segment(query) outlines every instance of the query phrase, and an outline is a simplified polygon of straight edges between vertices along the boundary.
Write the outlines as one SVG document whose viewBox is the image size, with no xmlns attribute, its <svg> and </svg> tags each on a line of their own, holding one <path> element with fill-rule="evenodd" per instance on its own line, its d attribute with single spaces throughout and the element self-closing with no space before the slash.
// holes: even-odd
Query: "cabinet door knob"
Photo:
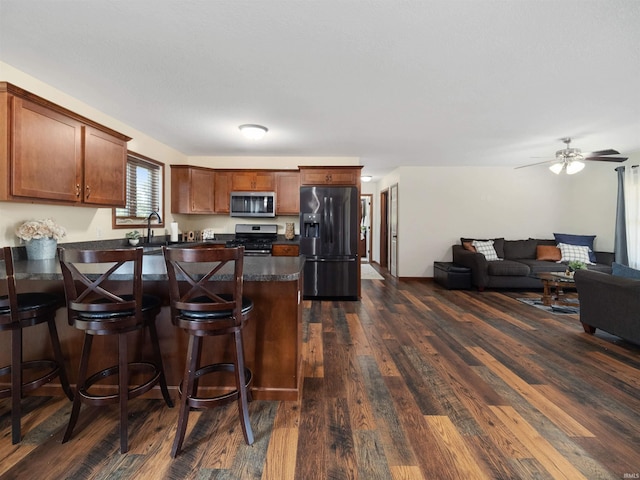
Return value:
<svg viewBox="0 0 640 480">
<path fill-rule="evenodd" d="M 80 191 L 81 193 L 80 186 L 79 184 L 76 184 L 76 197 L 80 198 Z"/>
<path fill-rule="evenodd" d="M 87 200 L 89 198 L 91 193 L 90 187 L 88 184 L 86 187 L 86 196 Z"/>
</svg>

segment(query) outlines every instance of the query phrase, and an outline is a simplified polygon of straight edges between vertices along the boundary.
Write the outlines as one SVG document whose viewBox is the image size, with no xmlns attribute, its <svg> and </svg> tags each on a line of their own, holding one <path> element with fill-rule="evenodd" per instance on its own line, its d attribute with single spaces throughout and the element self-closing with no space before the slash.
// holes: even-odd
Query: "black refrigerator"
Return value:
<svg viewBox="0 0 640 480">
<path fill-rule="evenodd" d="M 304 298 L 336 298 L 357 300 L 358 290 L 358 270 L 359 266 L 358 251 L 358 210 L 359 202 L 357 187 L 336 187 L 312 186 L 300 188 L 300 253 L 306 256 L 303 292 Z"/>
</svg>

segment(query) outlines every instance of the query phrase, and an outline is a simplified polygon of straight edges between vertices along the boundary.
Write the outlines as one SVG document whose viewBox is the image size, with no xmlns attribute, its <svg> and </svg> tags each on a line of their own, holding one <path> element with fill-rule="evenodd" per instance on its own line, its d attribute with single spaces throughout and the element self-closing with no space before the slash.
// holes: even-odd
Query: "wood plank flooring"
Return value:
<svg viewBox="0 0 640 480">
<path fill-rule="evenodd" d="M 385 274 L 385 280 L 364 280 L 361 302 L 305 301 L 303 351 L 304 387 L 299 402 L 252 402 L 251 419 L 257 442 L 251 447 L 244 444 L 235 405 L 191 414 L 183 453 L 173 461 L 169 455 L 177 420 L 177 409 L 167 409 L 161 400 L 139 399 L 131 401 L 130 452 L 119 454 L 117 408 L 83 409 L 71 442 L 60 444 L 71 406 L 65 398 L 33 397 L 24 400 L 23 443 L 11 446 L 8 399 L 0 401 L 0 478 L 79 479 L 319 479 L 405 480 L 428 479 L 619 479 L 640 477 L 640 347 L 599 331 L 592 337 L 583 332 L 576 315 L 552 315 L 517 301 L 518 296 L 540 296 L 540 292 L 448 291 L 428 280 L 397 281 Z"/>
</svg>

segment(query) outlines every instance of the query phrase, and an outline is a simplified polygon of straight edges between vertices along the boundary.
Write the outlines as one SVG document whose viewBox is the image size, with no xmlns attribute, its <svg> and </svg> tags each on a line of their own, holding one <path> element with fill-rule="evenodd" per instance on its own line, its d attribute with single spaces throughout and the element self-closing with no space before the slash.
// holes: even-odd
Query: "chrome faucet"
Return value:
<svg viewBox="0 0 640 480">
<path fill-rule="evenodd" d="M 154 215 L 158 218 L 158 223 L 162 223 L 162 220 L 158 212 L 154 211 L 152 211 L 147 218 L 147 244 L 151 243 L 151 219 Z"/>
</svg>

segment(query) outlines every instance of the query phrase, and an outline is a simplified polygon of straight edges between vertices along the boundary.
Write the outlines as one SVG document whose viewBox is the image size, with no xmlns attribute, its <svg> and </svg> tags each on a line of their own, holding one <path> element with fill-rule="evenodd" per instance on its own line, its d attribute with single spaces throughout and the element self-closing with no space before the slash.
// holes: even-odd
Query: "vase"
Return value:
<svg viewBox="0 0 640 480">
<path fill-rule="evenodd" d="M 56 255 L 57 241 L 53 238 L 41 238 L 39 239 L 32 239 L 26 242 L 26 246 L 27 256 L 29 260 L 39 260 L 54 259 Z"/>
<path fill-rule="evenodd" d="M 284 235 L 286 240 L 293 240 L 295 236 L 294 224 L 292 221 L 291 223 L 287 222 L 286 224 L 285 231 Z"/>
</svg>

